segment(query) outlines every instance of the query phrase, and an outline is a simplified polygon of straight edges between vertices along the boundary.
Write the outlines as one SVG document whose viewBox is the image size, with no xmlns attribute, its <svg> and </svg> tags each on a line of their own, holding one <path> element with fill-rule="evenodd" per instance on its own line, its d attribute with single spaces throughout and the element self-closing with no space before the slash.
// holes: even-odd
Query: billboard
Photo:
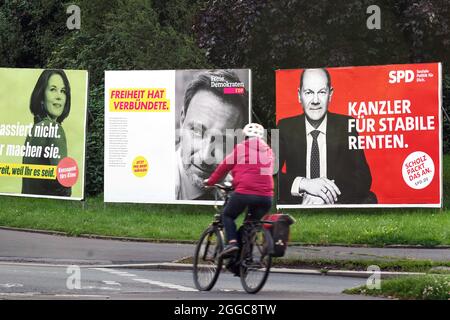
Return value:
<svg viewBox="0 0 450 320">
<path fill-rule="evenodd" d="M 209 177 L 217 165 L 232 148 L 224 141 L 234 141 L 235 130 L 240 129 L 248 122 L 251 106 L 251 75 L 249 69 L 219 70 L 165 70 L 143 71 L 105 71 L 105 157 L 104 198 L 105 202 L 215 204 L 215 196 L 212 191 L 203 189 L 203 180 Z"/>
<path fill-rule="evenodd" d="M 22 69 L 0 68 L 0 112 L 2 116 L 0 120 L 0 194 L 8 195 L 80 200 L 84 199 L 85 153 L 88 76 L 87 71 L 46 69 Z"/>
<path fill-rule="evenodd" d="M 279 208 L 332 207 L 440 207 L 442 203 L 442 192 L 441 63 L 436 63 L 312 69 L 276 70 L 276 118 L 280 136 L 279 145 L 278 204 Z"/>
</svg>

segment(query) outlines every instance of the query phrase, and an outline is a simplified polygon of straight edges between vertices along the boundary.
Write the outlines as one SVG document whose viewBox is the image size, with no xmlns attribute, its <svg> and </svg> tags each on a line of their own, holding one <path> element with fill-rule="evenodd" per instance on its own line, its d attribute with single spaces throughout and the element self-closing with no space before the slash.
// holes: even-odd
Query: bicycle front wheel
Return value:
<svg viewBox="0 0 450 320">
<path fill-rule="evenodd" d="M 256 293 L 262 289 L 268 277 L 272 262 L 271 249 L 273 245 L 273 241 L 269 231 L 261 227 L 257 227 L 249 236 L 247 243 L 245 243 L 242 249 L 241 254 L 240 277 L 243 288 L 248 293 Z"/>
<path fill-rule="evenodd" d="M 220 231 L 216 227 L 212 226 L 204 231 L 196 247 L 194 256 L 193 269 L 194 282 L 197 289 L 201 291 L 207 291 L 212 289 L 217 280 L 223 265 L 223 259 L 218 257 L 223 249 L 223 237 Z"/>
</svg>

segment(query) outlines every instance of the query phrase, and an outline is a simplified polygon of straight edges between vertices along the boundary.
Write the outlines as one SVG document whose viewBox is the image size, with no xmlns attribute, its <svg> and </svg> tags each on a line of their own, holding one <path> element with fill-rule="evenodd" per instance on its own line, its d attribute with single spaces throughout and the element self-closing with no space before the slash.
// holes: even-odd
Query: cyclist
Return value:
<svg viewBox="0 0 450 320">
<path fill-rule="evenodd" d="M 271 209 L 273 198 L 273 189 L 274 185 L 272 176 L 274 163 L 273 154 L 272 150 L 264 140 L 264 128 L 260 124 L 254 123 L 250 123 L 244 127 L 243 132 L 245 136 L 245 140 L 241 143 L 236 145 L 232 152 L 223 160 L 209 178 L 203 181 L 206 185 L 212 186 L 219 181 L 230 171 L 233 178 L 233 183 L 234 191 L 231 195 L 224 208 L 223 215 L 223 220 L 227 243 L 221 255 L 223 257 L 227 257 L 232 255 L 239 250 L 238 236 L 236 228 L 235 220 L 248 206 L 248 214 L 252 220 L 260 219 Z"/>
</svg>

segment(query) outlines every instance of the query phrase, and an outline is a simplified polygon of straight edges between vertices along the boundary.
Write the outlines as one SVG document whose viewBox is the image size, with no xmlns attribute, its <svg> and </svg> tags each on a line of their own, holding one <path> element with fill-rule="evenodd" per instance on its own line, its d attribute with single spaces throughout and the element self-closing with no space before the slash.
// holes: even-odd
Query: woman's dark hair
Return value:
<svg viewBox="0 0 450 320">
<path fill-rule="evenodd" d="M 34 123 L 42 121 L 48 114 L 44 102 L 45 92 L 49 79 L 52 75 L 57 74 L 61 76 L 63 80 L 65 88 L 66 100 L 63 112 L 56 120 L 58 123 L 62 123 L 63 121 L 68 115 L 70 111 L 71 103 L 71 94 L 70 85 L 67 76 L 63 70 L 55 69 L 47 69 L 42 72 L 39 78 L 32 93 L 30 103 L 30 110 L 34 117 Z"/>
</svg>

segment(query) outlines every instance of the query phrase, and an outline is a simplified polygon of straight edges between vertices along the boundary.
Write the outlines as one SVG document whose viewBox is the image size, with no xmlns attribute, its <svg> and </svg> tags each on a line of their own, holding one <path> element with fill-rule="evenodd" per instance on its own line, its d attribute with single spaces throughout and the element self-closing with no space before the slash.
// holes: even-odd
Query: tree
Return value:
<svg viewBox="0 0 450 320">
<path fill-rule="evenodd" d="M 103 191 L 103 160 L 104 84 L 104 71 L 109 70 L 168 69 L 209 67 L 203 54 L 188 33 L 177 31 L 179 21 L 175 21 L 175 28 L 166 21 L 164 26 L 160 24 L 159 15 L 152 6 L 152 2 L 147 0 L 135 0 L 131 1 L 119 0 L 107 2 L 101 2 L 84 0 L 79 3 L 82 14 L 81 30 L 65 34 L 62 38 L 47 61 L 49 67 L 72 69 L 84 69 L 89 71 L 90 86 L 89 103 L 89 116 L 87 146 L 87 194 L 95 194 Z"/>
<path fill-rule="evenodd" d="M 278 1 L 256 0 L 231 0 L 226 2 L 210 0 L 197 19 L 194 28 L 199 46 L 206 50 L 208 59 L 217 66 L 238 67 L 245 67 L 253 69 L 253 106 L 256 113 L 268 127 L 275 127 L 274 107 L 275 95 L 274 91 L 275 85 L 274 70 L 292 68 L 330 66 L 348 66 L 437 61 L 443 61 L 446 66 L 446 74 L 450 71 L 448 66 L 450 47 L 450 34 L 448 25 L 449 7 L 444 1 L 432 1 L 386 0 L 378 1 L 382 15 L 381 30 L 369 30 L 366 25 L 366 21 L 369 16 L 365 11 L 374 2 L 369 0 L 334 1 L 282 0 Z"/>
<path fill-rule="evenodd" d="M 202 1 L 198 0 L 154 0 L 152 5 L 155 11 L 158 15 L 158 19 L 159 23 L 162 27 L 170 26 L 175 29 L 178 33 L 182 33 L 192 37 L 192 26 L 195 18 L 201 6 Z"/>
<path fill-rule="evenodd" d="M 49 56 L 59 38 L 68 31 L 65 23 L 66 19 L 65 8 L 59 1 L 53 1 L 49 0 L 39 1 L 12 0 L 0 2 L 0 66 L 15 67 L 42 67 Z"/>
</svg>

